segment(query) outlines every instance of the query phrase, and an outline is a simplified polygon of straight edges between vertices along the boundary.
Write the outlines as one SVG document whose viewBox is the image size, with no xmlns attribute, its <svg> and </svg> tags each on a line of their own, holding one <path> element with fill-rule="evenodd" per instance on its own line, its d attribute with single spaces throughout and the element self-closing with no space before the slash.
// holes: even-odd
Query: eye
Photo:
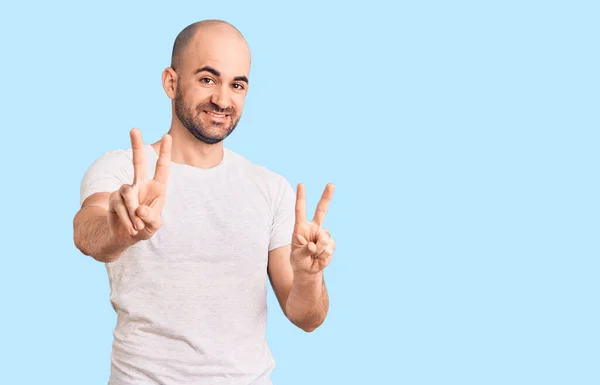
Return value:
<svg viewBox="0 0 600 385">
<path fill-rule="evenodd" d="M 200 81 L 205 84 L 209 84 L 214 81 L 210 78 L 204 77 L 205 78 L 201 78 Z"/>
<path fill-rule="evenodd" d="M 244 85 L 239 83 L 235 83 L 234 85 L 233 83 L 233 87 L 238 90 L 242 90 L 246 88 L 245 87 Z"/>
</svg>

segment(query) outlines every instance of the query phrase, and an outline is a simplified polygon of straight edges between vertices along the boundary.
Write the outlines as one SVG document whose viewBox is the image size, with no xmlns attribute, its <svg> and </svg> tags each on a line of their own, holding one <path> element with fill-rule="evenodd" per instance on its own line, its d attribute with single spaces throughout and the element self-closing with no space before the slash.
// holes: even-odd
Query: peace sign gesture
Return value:
<svg viewBox="0 0 600 385">
<path fill-rule="evenodd" d="M 167 134 L 162 137 L 160 151 L 153 179 L 148 179 L 146 173 L 146 158 L 142 137 L 139 129 L 132 129 L 130 133 L 132 147 L 134 176 L 132 185 L 122 185 L 120 189 L 112 193 L 109 199 L 109 210 L 108 221 L 111 234 L 120 240 L 130 243 L 148 239 L 162 226 L 161 215 L 166 196 L 166 185 L 168 178 L 168 171 L 171 161 L 171 137 Z"/>
<path fill-rule="evenodd" d="M 292 246 L 291 260 L 293 268 L 297 271 L 313 274 L 321 272 L 330 262 L 335 249 L 335 242 L 328 231 L 322 228 L 323 223 L 335 188 L 334 184 L 328 184 L 325 189 L 317 206 L 315 214 L 312 221 L 308 222 L 306 218 L 306 194 L 304 184 L 299 184 L 297 188 L 297 192 L 295 212 L 295 222 Z"/>
</svg>

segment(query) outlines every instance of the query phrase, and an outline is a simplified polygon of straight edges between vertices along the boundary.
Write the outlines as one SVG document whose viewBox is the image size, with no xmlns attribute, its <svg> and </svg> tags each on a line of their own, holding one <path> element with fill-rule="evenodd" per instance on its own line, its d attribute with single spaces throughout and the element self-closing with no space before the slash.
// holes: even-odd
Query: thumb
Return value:
<svg viewBox="0 0 600 385">
<path fill-rule="evenodd" d="M 305 237 L 299 234 L 296 235 L 299 245 L 301 245 L 297 251 L 298 254 L 303 257 L 307 257 L 312 255 L 316 252 L 317 248 L 316 244 L 313 242 L 308 242 Z"/>
<path fill-rule="evenodd" d="M 146 205 L 141 205 L 137 208 L 136 213 L 145 224 L 145 230 L 148 230 L 149 233 L 153 233 L 159 229 L 162 223 L 161 222 L 160 212 L 156 208 L 152 208 Z"/>
<path fill-rule="evenodd" d="M 148 219 L 150 212 L 149 207 L 145 205 L 139 205 L 135 213 L 143 220 Z"/>
</svg>

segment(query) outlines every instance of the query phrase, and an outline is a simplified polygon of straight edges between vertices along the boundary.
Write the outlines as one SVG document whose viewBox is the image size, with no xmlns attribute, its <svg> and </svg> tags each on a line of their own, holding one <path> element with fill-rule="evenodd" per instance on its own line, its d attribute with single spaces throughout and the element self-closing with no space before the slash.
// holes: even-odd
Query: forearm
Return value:
<svg viewBox="0 0 600 385">
<path fill-rule="evenodd" d="M 88 206 L 79 211 L 74 219 L 74 241 L 77 248 L 85 255 L 93 257 L 96 260 L 102 262 L 111 262 L 118 259 L 120 256 L 130 245 L 123 241 L 119 242 L 111 237 L 109 229 L 106 209 L 96 206 Z"/>
<path fill-rule="evenodd" d="M 290 321 L 302 329 L 308 332 L 313 331 L 322 324 L 328 311 L 329 302 L 322 271 L 316 274 L 304 274 L 295 272 L 293 282 L 286 304 L 286 315 Z"/>
</svg>

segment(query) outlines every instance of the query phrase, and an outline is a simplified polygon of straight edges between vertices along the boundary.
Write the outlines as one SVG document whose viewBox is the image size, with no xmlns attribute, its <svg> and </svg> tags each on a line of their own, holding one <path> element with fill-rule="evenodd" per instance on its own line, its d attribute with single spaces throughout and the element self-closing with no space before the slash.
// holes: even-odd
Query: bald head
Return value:
<svg viewBox="0 0 600 385">
<path fill-rule="evenodd" d="M 181 31 L 175 40 L 172 53 L 171 66 L 163 71 L 163 86 L 172 102 L 174 117 L 174 127 L 183 127 L 199 140 L 208 144 L 216 144 L 223 140 L 233 131 L 240 119 L 249 85 L 250 60 L 250 51 L 246 41 L 240 32 L 229 23 L 219 20 L 207 20 L 191 24 Z"/>
<path fill-rule="evenodd" d="M 175 40 L 173 47 L 171 61 L 171 66 L 175 71 L 180 67 L 190 46 L 201 44 L 206 41 L 215 39 L 224 40 L 230 40 L 241 44 L 249 51 L 247 44 L 243 36 L 239 30 L 229 23 L 221 20 L 211 20 L 198 21 L 189 25 L 178 34 Z"/>
</svg>

